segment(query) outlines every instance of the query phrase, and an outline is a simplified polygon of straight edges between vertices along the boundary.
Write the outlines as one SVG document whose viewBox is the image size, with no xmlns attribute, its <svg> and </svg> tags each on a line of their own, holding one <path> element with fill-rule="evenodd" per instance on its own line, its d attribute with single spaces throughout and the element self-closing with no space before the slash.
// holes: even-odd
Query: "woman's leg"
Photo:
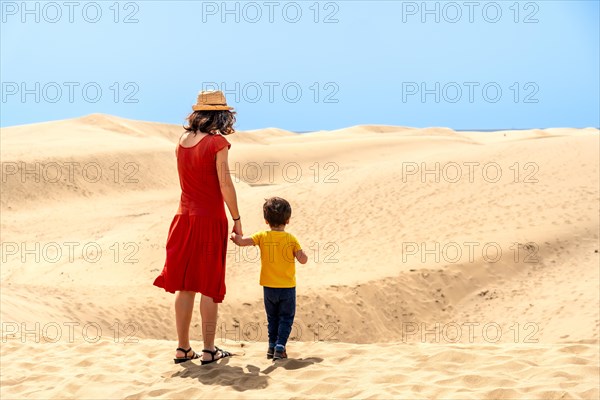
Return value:
<svg viewBox="0 0 600 400">
<path fill-rule="evenodd" d="M 202 332 L 204 343 L 204 349 L 212 351 L 215 351 L 215 344 L 214 344 L 216 332 L 216 326 L 218 314 L 218 303 L 215 303 L 212 298 L 202 295 L 200 305 L 200 309 L 202 321 Z M 207 353 L 203 353 L 203 360 L 211 360 L 211 355 Z M 218 353 L 215 358 L 222 357 Z"/>
<path fill-rule="evenodd" d="M 186 349 L 186 350 L 191 347 L 189 337 L 189 332 L 194 306 L 195 292 L 191 291 L 177 291 L 175 298 L 176 328 L 177 328 L 178 340 L 178 347 Z M 184 353 L 180 351 L 176 351 L 176 357 L 185 357 Z M 188 353 L 188 357 L 192 356 L 191 352 Z"/>
</svg>

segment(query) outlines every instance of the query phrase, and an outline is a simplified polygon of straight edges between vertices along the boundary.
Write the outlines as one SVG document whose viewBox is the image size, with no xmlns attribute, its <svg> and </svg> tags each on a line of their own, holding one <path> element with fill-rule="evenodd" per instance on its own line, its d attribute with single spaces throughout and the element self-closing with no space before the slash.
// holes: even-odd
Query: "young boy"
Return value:
<svg viewBox="0 0 600 400">
<path fill-rule="evenodd" d="M 249 238 L 233 233 L 230 239 L 240 246 L 258 245 L 261 253 L 261 266 L 260 283 L 263 287 L 264 293 L 264 303 L 267 316 L 269 344 L 267 358 L 275 360 L 287 358 L 286 344 L 292 329 L 296 305 L 295 258 L 302 264 L 306 263 L 308 258 L 296 238 L 284 230 L 291 216 L 291 206 L 287 200 L 277 197 L 273 197 L 266 200 L 263 206 L 263 214 L 266 223 L 270 226 L 270 230 L 257 232 Z"/>
</svg>

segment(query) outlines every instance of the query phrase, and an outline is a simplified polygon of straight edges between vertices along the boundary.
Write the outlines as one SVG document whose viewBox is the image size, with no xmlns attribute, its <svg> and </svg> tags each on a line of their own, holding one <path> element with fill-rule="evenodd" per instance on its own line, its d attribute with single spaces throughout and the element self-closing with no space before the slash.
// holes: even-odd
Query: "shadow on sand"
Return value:
<svg viewBox="0 0 600 400">
<path fill-rule="evenodd" d="M 269 377 L 266 375 L 278 368 L 283 368 L 287 370 L 294 370 L 307 367 L 315 363 L 319 363 L 324 360 L 320 358 L 292 359 L 280 360 L 271 365 L 262 372 L 259 367 L 248 364 L 245 369 L 241 367 L 228 365 L 230 360 L 227 358 L 219 362 L 204 366 L 189 362 L 179 364 L 184 368 L 180 371 L 174 373 L 171 377 L 189 378 L 196 379 L 201 383 L 205 385 L 218 385 L 229 386 L 238 391 L 257 390 L 267 388 Z"/>
<path fill-rule="evenodd" d="M 278 368 L 283 368 L 287 370 L 294 370 L 304 368 L 309 366 L 313 364 L 322 362 L 323 360 L 322 358 L 312 357 L 302 359 L 294 359 L 290 358 L 288 359 L 275 361 L 272 365 L 267 368 L 261 373 L 268 374 Z"/>
</svg>

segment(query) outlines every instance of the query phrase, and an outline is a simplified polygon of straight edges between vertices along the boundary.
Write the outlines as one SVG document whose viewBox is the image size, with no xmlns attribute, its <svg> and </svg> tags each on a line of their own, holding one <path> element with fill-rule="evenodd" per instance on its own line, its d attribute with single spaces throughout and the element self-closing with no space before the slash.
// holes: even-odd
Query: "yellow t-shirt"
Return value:
<svg viewBox="0 0 600 400">
<path fill-rule="evenodd" d="M 295 271 L 295 260 L 294 253 L 302 249 L 299 242 L 292 234 L 284 231 L 260 231 L 251 236 L 254 243 L 260 248 L 261 260 L 261 264 L 260 285 L 275 288 L 291 288 L 296 286 Z"/>
</svg>

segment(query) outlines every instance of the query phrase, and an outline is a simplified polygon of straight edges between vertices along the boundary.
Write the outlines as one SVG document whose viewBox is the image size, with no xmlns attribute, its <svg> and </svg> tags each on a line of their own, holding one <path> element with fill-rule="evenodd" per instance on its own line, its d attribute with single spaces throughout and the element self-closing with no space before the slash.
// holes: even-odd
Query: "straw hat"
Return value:
<svg viewBox="0 0 600 400">
<path fill-rule="evenodd" d="M 201 91 L 197 98 L 197 103 L 191 107 L 195 111 L 205 110 L 209 111 L 216 110 L 231 110 L 234 108 L 227 105 L 225 96 L 222 91 Z"/>
</svg>

